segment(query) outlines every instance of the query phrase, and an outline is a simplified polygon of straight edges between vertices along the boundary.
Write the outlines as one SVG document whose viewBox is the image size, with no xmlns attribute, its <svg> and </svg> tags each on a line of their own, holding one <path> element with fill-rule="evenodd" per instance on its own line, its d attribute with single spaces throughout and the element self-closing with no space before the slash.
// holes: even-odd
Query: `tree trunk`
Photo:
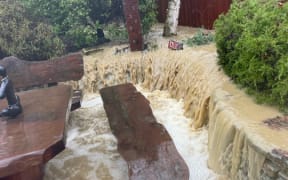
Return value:
<svg viewBox="0 0 288 180">
<path fill-rule="evenodd" d="M 142 34 L 141 21 L 139 11 L 138 9 L 139 5 L 138 0 L 123 0 L 123 7 L 126 23 L 126 27 L 128 32 L 130 48 L 131 51 L 142 51 L 143 49 L 143 39 Z"/>
<path fill-rule="evenodd" d="M 168 5 L 168 10 L 165 25 L 164 24 L 163 36 L 166 36 L 177 35 L 177 30 L 178 20 L 180 8 L 180 0 L 169 0 Z"/>
</svg>

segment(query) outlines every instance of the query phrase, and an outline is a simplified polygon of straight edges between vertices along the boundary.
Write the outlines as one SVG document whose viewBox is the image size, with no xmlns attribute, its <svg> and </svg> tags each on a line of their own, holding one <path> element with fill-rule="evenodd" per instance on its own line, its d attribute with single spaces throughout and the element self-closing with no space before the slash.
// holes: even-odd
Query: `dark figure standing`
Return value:
<svg viewBox="0 0 288 180">
<path fill-rule="evenodd" d="M 8 77 L 6 73 L 6 69 L 2 66 L 0 64 L 0 78 L 1 82 L 0 89 L 0 99 L 2 99 L 6 97 L 8 103 L 8 107 L 4 109 L 0 112 L 0 117 L 4 117 L 3 116 L 14 118 L 22 112 L 22 108 L 21 106 L 19 97 L 15 95 L 13 86 L 12 81 L 8 79 Z"/>
</svg>

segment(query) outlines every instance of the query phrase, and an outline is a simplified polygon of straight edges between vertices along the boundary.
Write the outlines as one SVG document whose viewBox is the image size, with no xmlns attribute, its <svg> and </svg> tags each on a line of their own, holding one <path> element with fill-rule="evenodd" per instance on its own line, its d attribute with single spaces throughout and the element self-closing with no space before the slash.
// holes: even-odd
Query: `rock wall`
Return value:
<svg viewBox="0 0 288 180">
<path fill-rule="evenodd" d="M 226 83 L 223 87 L 214 91 L 209 104 L 209 134 L 208 143 L 209 159 L 208 163 L 210 167 L 219 173 L 228 175 L 232 179 L 282 179 L 288 179 L 288 169 L 287 138 L 288 132 L 280 127 L 276 128 L 272 128 L 264 123 L 267 118 L 277 117 L 282 115 L 276 109 L 263 105 L 258 105 L 253 102 L 251 97 L 246 95 L 234 85 L 230 83 Z"/>
<path fill-rule="evenodd" d="M 191 128 L 199 128 L 209 122 L 209 166 L 218 173 L 223 174 L 232 179 L 287 179 L 288 145 L 288 132 L 284 129 L 272 129 L 264 123 L 264 120 L 283 115 L 271 107 L 256 105 L 251 98 L 246 95 L 232 84 L 216 64 L 217 53 L 213 45 L 202 48 L 185 48 L 181 51 L 173 51 L 166 48 L 160 48 L 156 51 L 145 53 L 138 52 L 132 53 L 125 53 L 114 55 L 114 48 L 105 48 L 104 51 L 85 58 L 85 75 L 81 81 L 74 85 L 86 92 L 97 92 L 100 88 L 127 82 L 138 83 L 151 90 L 168 90 L 174 98 L 178 99 L 182 98 L 184 103 L 185 115 L 195 120 L 191 124 Z"/>
</svg>

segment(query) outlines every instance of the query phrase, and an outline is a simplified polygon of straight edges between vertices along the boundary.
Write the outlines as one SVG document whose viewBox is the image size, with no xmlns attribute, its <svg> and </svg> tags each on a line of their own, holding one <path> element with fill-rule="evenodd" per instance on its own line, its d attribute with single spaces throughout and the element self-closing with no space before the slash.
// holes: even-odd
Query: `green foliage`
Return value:
<svg viewBox="0 0 288 180">
<path fill-rule="evenodd" d="M 117 27 L 113 33 L 109 28 L 106 30 L 107 24 L 117 21 L 123 21 L 124 17 L 123 13 L 122 0 L 20 0 L 31 13 L 33 17 L 40 17 L 51 24 L 58 35 L 65 43 L 69 51 L 73 51 L 85 47 L 96 45 L 98 43 L 97 34 L 97 29 L 102 28 L 107 31 L 115 35 L 119 32 L 121 36 L 126 33 Z M 156 21 L 156 4 L 155 0 L 139 0 L 139 7 L 142 24 L 143 33 L 147 34 L 151 27 Z"/>
<path fill-rule="evenodd" d="M 201 29 L 199 29 L 192 38 L 188 38 L 185 42 L 187 45 L 191 47 L 196 46 L 205 45 L 210 43 L 214 41 L 214 35 L 211 33 L 207 31 L 205 31 Z"/>
<path fill-rule="evenodd" d="M 248 89 L 249 93 L 254 94 L 259 102 L 267 103 L 277 105 L 283 110 L 287 111 L 288 107 L 288 35 L 288 3 L 285 3 L 283 7 L 278 7 L 277 1 L 261 0 L 246 0 L 248 1 L 235 0 L 232 5 L 229 11 L 225 16 L 221 15 L 219 19 L 215 22 L 216 35 L 215 39 L 219 56 L 219 63 L 227 74 L 237 83 Z"/>
<path fill-rule="evenodd" d="M 68 51 L 74 51 L 83 47 L 91 46 L 97 44 L 97 28 L 99 28 L 99 19 L 102 19 L 105 17 L 105 9 L 110 5 L 111 1 L 103 0 L 101 1 L 97 0 L 96 2 L 87 0 L 25 0 L 21 0 L 25 7 L 32 13 L 33 17 L 40 17 L 48 22 L 53 25 L 54 29 L 60 38 L 63 40 L 67 47 Z M 93 11 L 92 7 L 93 8 L 98 8 L 98 11 Z M 92 18 L 97 15 L 97 20 Z M 102 16 L 98 16 L 99 13 L 103 13 Z M 96 7 L 95 5 L 100 5 Z"/>
<path fill-rule="evenodd" d="M 0 58 L 11 55 L 16 56 L 21 59 L 28 60 L 43 60 L 48 59 L 52 57 L 57 56 L 63 54 L 64 46 L 62 42 L 53 32 L 51 26 L 41 22 L 34 20 L 36 19 L 31 20 L 27 13 L 21 5 L 14 1 L 8 0 L 6 1 L 0 1 L 0 6 Z"/>
<path fill-rule="evenodd" d="M 108 24 L 105 28 L 107 32 L 107 38 L 108 38 L 113 41 L 124 41 L 128 40 L 128 33 L 124 25 L 124 23 L 122 26 L 116 23 L 112 23 Z"/>
<path fill-rule="evenodd" d="M 142 28 L 142 32 L 143 34 L 147 34 L 152 26 L 157 22 L 157 18 L 156 20 L 157 14 L 157 6 L 155 0 L 139 0 L 139 11 L 141 20 Z"/>
</svg>

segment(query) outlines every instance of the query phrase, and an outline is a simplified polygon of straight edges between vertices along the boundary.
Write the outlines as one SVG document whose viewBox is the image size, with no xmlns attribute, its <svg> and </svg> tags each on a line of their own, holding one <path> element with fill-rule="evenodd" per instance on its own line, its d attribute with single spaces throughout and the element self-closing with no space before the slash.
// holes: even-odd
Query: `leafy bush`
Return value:
<svg viewBox="0 0 288 180">
<path fill-rule="evenodd" d="M 21 0 L 25 7 L 32 13 L 33 17 L 41 17 L 49 22 L 53 27 L 59 37 L 63 40 L 67 47 L 68 51 L 74 51 L 79 49 L 85 47 L 91 46 L 97 44 L 97 28 L 99 28 L 99 20 L 92 18 L 95 12 L 98 14 L 105 10 L 111 1 L 105 1 L 103 0 L 95 2 L 91 0 L 52 0 Z M 98 11 L 93 11 L 94 5 L 99 5 L 103 7 L 97 6 Z M 102 19 L 102 16 L 96 18 Z"/>
<path fill-rule="evenodd" d="M 114 32 L 110 29 L 106 30 L 108 24 L 117 21 L 124 21 L 123 9 L 122 4 L 122 0 L 73 0 L 20 0 L 31 13 L 33 17 L 41 17 L 45 19 L 53 26 L 58 35 L 65 43 L 69 51 L 73 51 L 85 47 L 92 46 L 98 44 L 97 33 L 97 29 L 103 29 L 115 35 L 119 32 L 121 36 L 126 34 L 122 30 L 117 28 Z M 151 27 L 156 21 L 156 2 L 153 0 L 139 0 L 139 7 L 142 24 L 143 33 L 147 33 Z"/>
<path fill-rule="evenodd" d="M 21 5 L 14 1 L 9 0 L 7 1 L 1 1 L 0 6 L 0 58 L 12 55 L 25 60 L 43 60 L 48 59 L 52 57 L 62 55 L 64 48 L 62 41 L 53 33 L 51 26 L 44 23 L 40 23 L 39 21 L 31 20 Z"/>
<path fill-rule="evenodd" d="M 112 23 L 108 24 L 105 28 L 107 32 L 107 38 L 111 39 L 113 41 L 123 41 L 128 40 L 128 33 L 125 26 L 123 25 L 125 24 L 121 25 L 120 25 L 116 23 Z"/>
<path fill-rule="evenodd" d="M 139 0 L 139 11 L 141 20 L 142 28 L 142 32 L 143 34 L 147 34 L 152 26 L 157 22 L 157 18 L 156 20 L 157 14 L 157 8 L 156 1 L 154 0 Z"/>
<path fill-rule="evenodd" d="M 192 38 L 188 38 L 185 42 L 188 46 L 192 47 L 194 46 L 205 45 L 210 43 L 214 41 L 214 35 L 211 33 L 207 31 L 208 32 L 203 31 L 205 30 L 199 29 Z"/>
<path fill-rule="evenodd" d="M 225 15 L 221 15 L 215 24 L 216 34 L 216 43 L 219 56 L 219 63 L 227 74 L 237 83 L 248 89 L 248 92 L 255 95 L 258 101 L 267 103 L 277 105 L 284 111 L 288 111 L 288 45 L 288 2 L 281 7 L 279 7 L 276 1 L 262 0 L 249 0 L 243 1 L 239 0 L 235 0 L 231 6 L 229 12 Z"/>
</svg>

